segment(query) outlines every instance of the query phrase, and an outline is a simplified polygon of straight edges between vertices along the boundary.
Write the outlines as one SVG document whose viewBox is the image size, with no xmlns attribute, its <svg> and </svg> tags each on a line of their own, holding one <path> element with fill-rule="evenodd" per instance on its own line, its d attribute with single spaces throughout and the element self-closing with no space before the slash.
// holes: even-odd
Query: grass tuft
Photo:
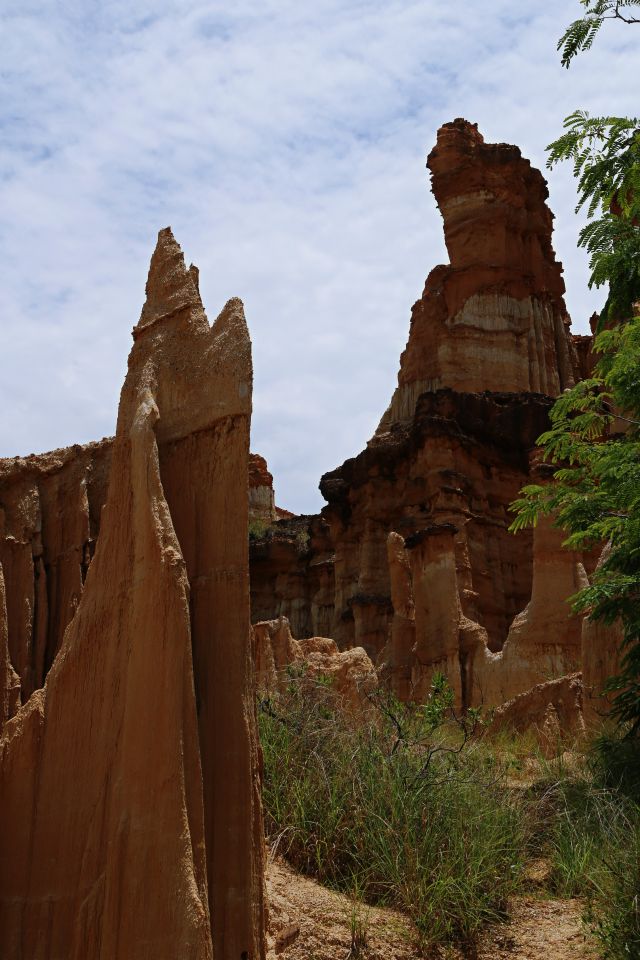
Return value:
<svg viewBox="0 0 640 960">
<path fill-rule="evenodd" d="M 356 887 L 363 901 L 399 907 L 411 917 L 422 947 L 475 942 L 483 924 L 504 918 L 509 897 L 520 887 L 528 819 L 521 798 L 505 788 L 505 769 L 470 737 L 470 727 L 452 714 L 450 691 L 438 679 L 431 700 L 422 707 L 402 705 L 387 695 L 373 706 L 369 716 L 356 722 L 343 710 L 331 689 L 302 678 L 291 678 L 285 693 L 262 704 L 260 719 L 264 764 L 264 801 L 269 835 L 279 838 L 280 849 L 297 868 L 348 894 Z"/>
</svg>

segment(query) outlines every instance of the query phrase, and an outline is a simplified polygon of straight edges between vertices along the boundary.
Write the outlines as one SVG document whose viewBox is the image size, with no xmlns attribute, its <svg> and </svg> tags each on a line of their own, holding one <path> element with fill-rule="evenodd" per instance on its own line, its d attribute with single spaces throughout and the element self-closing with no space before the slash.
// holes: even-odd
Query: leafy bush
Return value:
<svg viewBox="0 0 640 960">
<path fill-rule="evenodd" d="M 298 868 L 347 893 L 356 888 L 367 901 L 398 906 L 412 918 L 422 945 L 473 942 L 483 924 L 503 917 L 508 897 L 519 887 L 527 822 L 523 803 L 505 788 L 503 770 L 484 748 L 478 747 L 472 735 L 478 718 L 473 714 L 463 721 L 453 714 L 451 693 L 442 679 L 437 679 L 429 702 L 421 707 L 404 705 L 380 693 L 367 716 L 356 721 L 343 711 L 330 687 L 312 685 L 308 678 L 291 677 L 286 694 L 261 702 L 260 721 L 264 761 L 264 801 L 269 837 Z"/>
<path fill-rule="evenodd" d="M 266 534 L 269 529 L 270 525 L 267 521 L 260 519 L 254 519 L 249 521 L 249 539 L 250 541 L 262 539 Z"/>
</svg>

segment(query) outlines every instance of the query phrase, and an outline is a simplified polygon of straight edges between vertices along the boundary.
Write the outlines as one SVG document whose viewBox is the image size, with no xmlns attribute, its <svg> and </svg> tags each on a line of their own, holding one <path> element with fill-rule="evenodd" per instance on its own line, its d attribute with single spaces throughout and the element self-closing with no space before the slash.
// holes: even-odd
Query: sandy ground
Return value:
<svg viewBox="0 0 640 960">
<path fill-rule="evenodd" d="M 346 897 L 328 890 L 310 879 L 299 875 L 281 860 L 277 859 L 269 864 L 267 882 L 270 904 L 269 960 L 281 957 L 285 960 L 416 960 L 427 955 L 420 953 L 412 944 L 410 927 L 406 918 L 395 911 L 354 904 Z M 597 960 L 597 952 L 586 942 L 580 923 L 580 905 L 575 901 L 560 901 L 523 896 L 513 901 L 510 921 L 491 930 L 476 952 L 463 954 L 456 951 L 441 954 L 442 960 L 572 960 Z M 359 923 L 366 931 L 366 945 L 358 954 L 351 951 L 351 929 Z"/>
<path fill-rule="evenodd" d="M 512 905 L 511 921 L 499 929 L 493 930 L 478 953 L 478 960 L 502 960 L 508 958 L 515 960 L 575 960 L 597 960 L 597 951 L 586 941 L 580 921 L 580 904 L 573 900 L 550 900 L 531 898 L 518 898 Z"/>
</svg>

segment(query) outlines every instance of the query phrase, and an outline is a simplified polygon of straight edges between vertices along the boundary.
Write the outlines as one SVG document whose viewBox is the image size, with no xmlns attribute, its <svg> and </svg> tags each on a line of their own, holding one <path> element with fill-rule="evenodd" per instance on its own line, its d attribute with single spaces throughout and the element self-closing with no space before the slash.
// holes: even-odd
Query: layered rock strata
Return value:
<svg viewBox="0 0 640 960">
<path fill-rule="evenodd" d="M 534 530 L 532 591 L 529 603 L 514 620 L 502 651 L 495 658 L 474 654 L 469 695 L 473 702 L 501 703 L 539 683 L 581 670 L 583 617 L 573 613 L 569 599 L 589 583 L 579 554 L 563 548 L 564 534 L 554 526 L 549 518 L 542 518 Z"/>
<path fill-rule="evenodd" d="M 382 675 L 399 698 L 404 701 L 410 700 L 413 693 L 412 670 L 416 637 L 416 620 L 411 567 L 404 540 L 400 535 L 393 531 L 387 537 L 387 557 L 389 572 L 391 600 L 393 614 L 386 653 L 386 662 L 381 671 Z"/>
<path fill-rule="evenodd" d="M 145 305 L 137 327 L 121 398 L 100 536 L 79 603 L 44 684 L 5 725 L 0 750 L 0 954 L 5 958 L 158 958 L 263 957 L 262 832 L 249 634 L 248 546 L 248 447 L 252 376 L 250 343 L 240 301 L 230 301 L 211 328 L 200 300 L 195 267 L 188 270 L 170 230 L 161 231 L 150 268 Z"/>
<path fill-rule="evenodd" d="M 538 395 L 466 394 L 443 390 L 421 396 L 412 423 L 374 439 L 362 453 L 322 479 L 320 488 L 328 503 L 320 518 L 299 518 L 295 528 L 289 523 L 277 523 L 268 536 L 252 545 L 252 600 L 262 613 L 270 598 L 279 616 L 295 607 L 295 631 L 298 635 L 331 635 L 342 648 L 362 645 L 373 659 L 385 648 L 394 611 L 386 542 L 390 532 L 406 538 L 435 523 L 451 522 L 456 529 L 454 540 L 461 607 L 466 616 L 486 627 L 492 649 L 501 649 L 513 619 L 530 600 L 532 577 L 532 535 L 527 530 L 515 537 L 507 531 L 511 520 L 509 506 L 529 478 L 529 452 L 546 426 L 551 399 Z"/>
<path fill-rule="evenodd" d="M 254 623 L 283 616 L 290 622 L 293 634 L 298 637 L 323 636 L 335 636 L 334 581 L 334 554 L 329 525 L 320 517 L 304 515 L 279 519 L 266 530 L 251 540 L 251 608 Z"/>
<path fill-rule="evenodd" d="M 377 432 L 384 432 L 397 423 L 411 421 L 420 394 L 448 387 L 464 393 L 490 391 L 531 392 L 554 396 L 573 384 L 578 370 L 578 360 L 569 331 L 569 320 L 563 298 L 565 289 L 561 264 L 556 261 L 551 242 L 553 216 L 545 202 L 549 195 L 545 180 L 515 146 L 485 143 L 476 126 L 460 118 L 438 130 L 437 144 L 428 156 L 433 192 L 441 212 L 450 265 L 436 267 L 429 276 L 421 299 L 413 306 L 409 339 L 401 358 L 398 387 Z"/>
<path fill-rule="evenodd" d="M 394 609 L 389 643 L 381 655 L 381 670 L 400 699 L 426 700 L 435 673 L 447 675 L 459 706 L 496 706 L 535 687 L 579 670 L 582 662 L 582 618 L 573 613 L 568 599 L 586 584 L 586 574 L 578 556 L 562 547 L 562 534 L 544 519 L 535 530 L 531 599 L 522 612 L 514 618 L 501 651 L 491 651 L 489 633 L 481 624 L 464 613 L 456 560 L 456 527 L 450 523 L 433 524 L 408 538 L 405 544 L 395 532 L 388 537 L 394 547 L 390 554 L 391 577 L 397 576 L 398 564 L 405 564 L 405 579 L 398 609 Z M 412 618 L 405 617 L 407 610 L 415 612 Z"/>
<path fill-rule="evenodd" d="M 573 617 L 567 599 L 587 582 L 581 558 L 561 548 L 561 534 L 548 524 L 512 535 L 510 505 L 525 484 L 539 480 L 535 449 L 554 397 L 591 370 L 591 338 L 572 338 L 563 297 L 562 267 L 555 259 L 551 242 L 552 222 L 546 182 L 514 146 L 486 144 L 475 126 L 459 119 L 443 127 L 428 160 L 433 191 L 442 214 L 450 264 L 434 268 L 413 311 L 407 347 L 401 358 L 398 387 L 374 437 L 362 453 L 321 478 L 320 489 L 327 502 L 321 516 L 277 523 L 251 546 L 253 620 L 288 615 L 297 636 L 328 635 L 343 649 L 362 645 L 401 698 L 425 697 L 435 671 L 447 672 L 460 705 L 500 703 L 542 683 L 579 669 L 582 661 L 581 618 Z"/>
</svg>

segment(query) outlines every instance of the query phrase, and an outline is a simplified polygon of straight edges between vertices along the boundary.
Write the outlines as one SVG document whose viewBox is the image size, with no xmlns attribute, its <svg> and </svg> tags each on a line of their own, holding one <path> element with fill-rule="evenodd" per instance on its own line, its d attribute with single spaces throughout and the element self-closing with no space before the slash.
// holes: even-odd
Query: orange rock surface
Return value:
<svg viewBox="0 0 640 960">
<path fill-rule="evenodd" d="M 240 301 L 230 301 L 210 328 L 199 296 L 195 267 L 188 270 L 170 230 L 163 230 L 151 262 L 145 306 L 136 329 L 121 400 L 100 537 L 78 605 L 44 684 L 5 725 L 0 745 L 0 953 L 3 959 L 47 957 L 73 960 L 155 958 L 263 957 L 264 951 L 262 832 L 249 635 L 248 548 L 248 488 L 248 445 L 252 379 L 250 342 Z"/>
<path fill-rule="evenodd" d="M 4 568 L 8 611 L 6 625 L 11 662 L 18 674 L 23 703 L 42 685 L 61 644 L 63 635 L 79 604 L 89 565 L 94 554 L 99 533 L 102 510 L 106 500 L 114 438 L 107 438 L 94 444 L 77 445 L 39 455 L 0 459 L 0 563 Z M 249 454 L 249 519 L 269 523 L 276 519 L 272 478 L 264 458 L 257 454 Z"/>
<path fill-rule="evenodd" d="M 297 637 L 320 635 L 334 637 L 340 649 L 363 647 L 400 698 L 427 696 L 434 671 L 447 673 L 460 705 L 499 704 L 543 683 L 580 669 L 588 647 L 580 618 L 573 615 L 567 599 L 588 582 L 582 558 L 561 548 L 562 535 L 548 523 L 513 536 L 509 508 L 524 484 L 539 480 L 535 449 L 555 396 L 591 370 L 591 337 L 572 338 L 563 296 L 562 268 L 553 254 L 546 182 L 514 146 L 485 143 L 477 127 L 461 119 L 442 127 L 428 161 L 451 263 L 434 268 L 413 311 L 407 347 L 401 358 L 398 387 L 374 437 L 360 454 L 323 476 L 319 487 L 327 503 L 320 516 L 278 522 L 251 546 L 253 620 L 287 616 Z M 600 685 L 606 664 L 591 668 L 595 688 Z"/>
<path fill-rule="evenodd" d="M 520 732 L 534 730 L 545 755 L 549 757 L 559 752 L 568 740 L 582 737 L 586 731 L 583 713 L 583 690 L 581 674 L 575 673 L 537 685 L 502 704 L 495 712 L 488 729 L 490 734 L 506 729 Z"/>
<path fill-rule="evenodd" d="M 574 383 L 579 363 L 569 331 L 569 320 L 563 298 L 562 266 L 555 259 L 551 242 L 552 215 L 546 204 L 548 192 L 544 178 L 513 145 L 485 143 L 476 126 L 459 118 L 438 130 L 437 144 L 428 157 L 433 192 L 443 217 L 445 238 L 451 265 L 437 267 L 430 273 L 421 299 L 413 307 L 409 339 L 401 360 L 397 389 L 379 428 L 380 433 L 412 418 L 419 394 L 447 387 L 463 392 L 535 392 L 553 396 Z"/>
<path fill-rule="evenodd" d="M 362 453 L 322 478 L 321 489 L 328 502 L 320 518 L 301 518 L 276 524 L 267 538 L 252 544 L 252 613 L 262 619 L 269 611 L 289 617 L 294 634 L 333 636 L 341 649 L 361 645 L 374 660 L 387 645 L 394 609 L 387 540 L 393 531 L 404 539 L 435 523 L 452 523 L 456 529 L 454 541 L 461 609 L 465 616 L 487 629 L 491 650 L 502 648 L 514 617 L 524 609 L 531 597 L 533 562 L 533 536 L 528 530 L 514 537 L 508 530 L 512 517 L 508 508 L 530 476 L 529 453 L 546 424 L 550 400 L 536 395 L 465 394 L 444 390 L 421 396 L 412 423 L 374 440 Z"/>
<path fill-rule="evenodd" d="M 4 570 L 7 597 L 8 643 L 13 665 L 20 678 L 23 702 L 41 685 L 61 645 L 64 632 L 78 606 L 89 564 L 93 555 L 99 527 L 101 510 L 105 502 L 111 459 L 112 441 L 106 440 L 98 443 L 72 447 L 38 456 L 0 460 L 0 561 Z"/>
<path fill-rule="evenodd" d="M 393 579 L 399 556 L 407 559 L 407 576 L 398 611 L 395 606 L 389 644 L 381 654 L 382 675 L 389 677 L 392 688 L 401 699 L 425 700 L 435 673 L 446 674 L 459 706 L 496 706 L 548 681 L 560 678 L 581 669 L 583 619 L 572 613 L 568 598 L 588 583 L 583 566 L 575 554 L 562 548 L 562 534 L 544 519 L 535 530 L 531 599 L 522 612 L 514 618 L 505 643 L 499 651 L 491 651 L 489 633 L 483 625 L 464 613 L 456 557 L 457 528 L 451 523 L 434 524 L 407 538 L 406 545 L 396 533 L 389 536 L 395 546 L 390 557 Z M 412 604 L 415 610 L 413 619 L 403 618 L 401 671 L 397 665 L 399 656 L 395 649 L 398 620 Z"/>
<path fill-rule="evenodd" d="M 374 666 L 364 650 L 358 647 L 343 651 L 339 650 L 333 639 L 320 637 L 308 638 L 298 641 L 292 637 L 289 622 L 284 616 L 276 620 L 257 623 L 253 626 L 254 658 L 258 690 L 273 692 L 290 683 L 290 678 L 287 668 L 297 667 L 308 681 L 321 677 L 330 683 L 332 691 L 346 707 L 357 710 L 365 705 L 367 695 L 377 687 L 378 681 Z"/>
</svg>

